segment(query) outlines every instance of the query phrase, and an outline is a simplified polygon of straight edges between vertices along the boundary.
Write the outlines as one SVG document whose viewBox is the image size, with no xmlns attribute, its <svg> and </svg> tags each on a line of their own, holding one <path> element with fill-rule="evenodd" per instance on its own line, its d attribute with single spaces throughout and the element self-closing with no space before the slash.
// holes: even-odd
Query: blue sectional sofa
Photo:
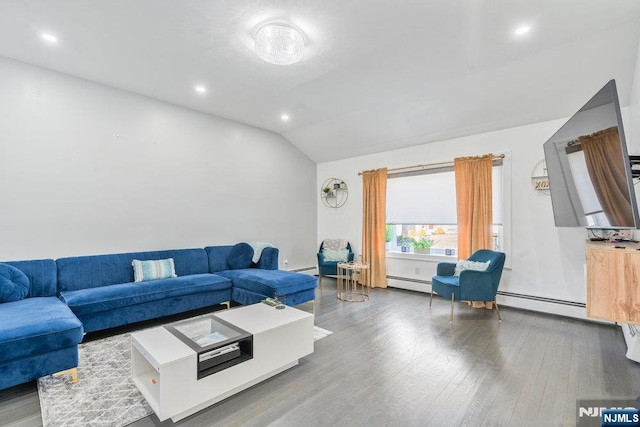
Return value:
<svg viewBox="0 0 640 427">
<path fill-rule="evenodd" d="M 208 257 L 203 249 L 171 250 L 63 258 L 56 260 L 58 271 L 58 287 L 60 298 L 75 314 L 82 322 L 86 332 L 107 329 L 113 327 L 174 314 L 231 301 L 231 280 L 209 273 Z M 133 260 L 154 260 L 173 258 L 177 277 L 135 283 L 132 265 Z"/>
<path fill-rule="evenodd" d="M 79 344 L 84 333 L 101 330 L 233 301 L 245 305 L 259 302 L 267 297 L 280 297 L 288 305 L 295 305 L 314 300 L 317 280 L 314 276 L 278 270 L 278 249 L 271 247 L 264 248 L 258 261 L 253 263 L 253 248 L 244 242 L 231 246 L 213 246 L 202 249 L 183 249 L 61 258 L 55 261 L 47 260 L 8 262 L 0 264 L 20 270 L 28 279 L 29 292 L 26 298 L 8 302 L 2 300 L 2 279 L 12 287 L 13 276 L 3 277 L 0 270 L 0 389 L 5 388 L 77 366 Z M 176 277 L 134 283 L 133 260 L 147 261 L 173 258 Z"/>
<path fill-rule="evenodd" d="M 8 298 L 9 302 L 0 302 L 0 390 L 47 375 L 76 367 L 78 363 L 78 345 L 83 339 L 83 325 L 64 303 L 57 298 L 56 278 L 57 274 L 56 265 L 53 260 L 34 260 L 5 263 L 23 272 L 28 280 L 28 293 L 24 299 Z"/>
</svg>

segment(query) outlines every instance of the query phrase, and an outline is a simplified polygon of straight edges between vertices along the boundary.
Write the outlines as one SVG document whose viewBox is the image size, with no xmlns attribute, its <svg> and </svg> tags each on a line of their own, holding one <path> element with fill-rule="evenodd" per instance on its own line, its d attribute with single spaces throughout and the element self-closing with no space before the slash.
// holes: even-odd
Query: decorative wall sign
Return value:
<svg viewBox="0 0 640 427">
<path fill-rule="evenodd" d="M 546 166 L 546 162 L 544 159 L 537 162 L 532 171 L 531 176 L 532 186 L 535 192 L 539 195 L 546 198 L 550 198 L 550 185 Z"/>
<path fill-rule="evenodd" d="M 328 178 L 322 185 L 320 189 L 320 196 L 324 205 L 331 208 L 338 208 L 343 206 L 346 202 L 348 198 L 348 189 L 345 182 L 338 178 Z"/>
</svg>

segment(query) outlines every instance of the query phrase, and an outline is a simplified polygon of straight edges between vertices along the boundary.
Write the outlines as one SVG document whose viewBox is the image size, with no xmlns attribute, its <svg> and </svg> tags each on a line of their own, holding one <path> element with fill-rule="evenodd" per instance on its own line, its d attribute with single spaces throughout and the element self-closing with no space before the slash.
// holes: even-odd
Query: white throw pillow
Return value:
<svg viewBox="0 0 640 427">
<path fill-rule="evenodd" d="M 154 280 L 177 277 L 175 270 L 174 261 L 172 257 L 167 259 L 142 261 L 133 259 L 132 263 L 134 274 L 134 282 L 140 282 Z"/>
<path fill-rule="evenodd" d="M 324 248 L 323 250 L 324 260 L 327 261 L 348 262 L 348 257 L 349 251 L 346 249 L 340 249 L 336 250 Z"/>
<path fill-rule="evenodd" d="M 466 260 L 459 260 L 456 265 L 454 272 L 454 276 L 459 276 L 462 271 L 467 270 L 481 271 L 485 271 L 489 268 L 490 261 L 485 262 L 481 262 Z"/>
</svg>

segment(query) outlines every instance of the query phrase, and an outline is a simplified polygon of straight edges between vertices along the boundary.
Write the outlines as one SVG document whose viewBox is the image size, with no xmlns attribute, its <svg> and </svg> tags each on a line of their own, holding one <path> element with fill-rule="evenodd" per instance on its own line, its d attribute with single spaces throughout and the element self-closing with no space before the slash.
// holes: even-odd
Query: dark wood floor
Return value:
<svg viewBox="0 0 640 427">
<path fill-rule="evenodd" d="M 177 424 L 183 426 L 418 426 L 496 425 L 569 426 L 576 423 L 576 399 L 622 398 L 635 400 L 640 394 L 640 365 L 625 358 L 626 347 L 619 327 L 501 307 L 503 322 L 498 323 L 495 312 L 456 304 L 454 324 L 449 323 L 449 302 L 434 296 L 433 308 L 429 311 L 427 294 L 391 289 L 374 289 L 370 302 L 349 304 L 335 299 L 335 280 L 324 280 L 316 301 L 316 324 L 335 333 L 316 343 L 313 355 L 304 358 L 298 366 L 190 417 Z M 0 392 L 0 426 L 41 426 L 38 397 L 34 382 Z M 160 424 L 155 415 L 132 424 L 137 427 L 174 425 L 170 420 Z"/>
</svg>

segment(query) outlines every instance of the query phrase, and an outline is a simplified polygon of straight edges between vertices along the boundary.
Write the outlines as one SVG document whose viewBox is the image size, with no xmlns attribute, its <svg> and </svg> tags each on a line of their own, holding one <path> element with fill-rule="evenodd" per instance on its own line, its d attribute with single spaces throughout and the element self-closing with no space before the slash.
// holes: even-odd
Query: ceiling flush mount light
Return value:
<svg viewBox="0 0 640 427">
<path fill-rule="evenodd" d="M 515 35 L 520 36 L 521 36 L 529 32 L 530 31 L 530 27 L 528 26 L 523 26 L 518 28 L 514 31 Z"/>
<path fill-rule="evenodd" d="M 195 86 L 195 91 L 202 94 L 206 93 L 206 88 L 203 86 L 202 86 L 198 85 L 200 86 Z"/>
<path fill-rule="evenodd" d="M 58 39 L 54 35 L 46 33 L 42 33 L 41 35 L 42 39 L 46 40 L 48 42 L 53 43 L 57 43 Z"/>
<path fill-rule="evenodd" d="M 304 51 L 304 40 L 301 32 L 294 28 L 283 24 L 266 24 L 259 29 L 255 36 L 255 50 L 257 55 L 263 60 L 272 64 L 281 65 L 289 65 L 297 62 L 303 57 Z"/>
<path fill-rule="evenodd" d="M 287 121 L 289 120 L 289 116 L 287 114 L 283 114 L 281 117 L 282 122 L 283 121 Z"/>
</svg>

